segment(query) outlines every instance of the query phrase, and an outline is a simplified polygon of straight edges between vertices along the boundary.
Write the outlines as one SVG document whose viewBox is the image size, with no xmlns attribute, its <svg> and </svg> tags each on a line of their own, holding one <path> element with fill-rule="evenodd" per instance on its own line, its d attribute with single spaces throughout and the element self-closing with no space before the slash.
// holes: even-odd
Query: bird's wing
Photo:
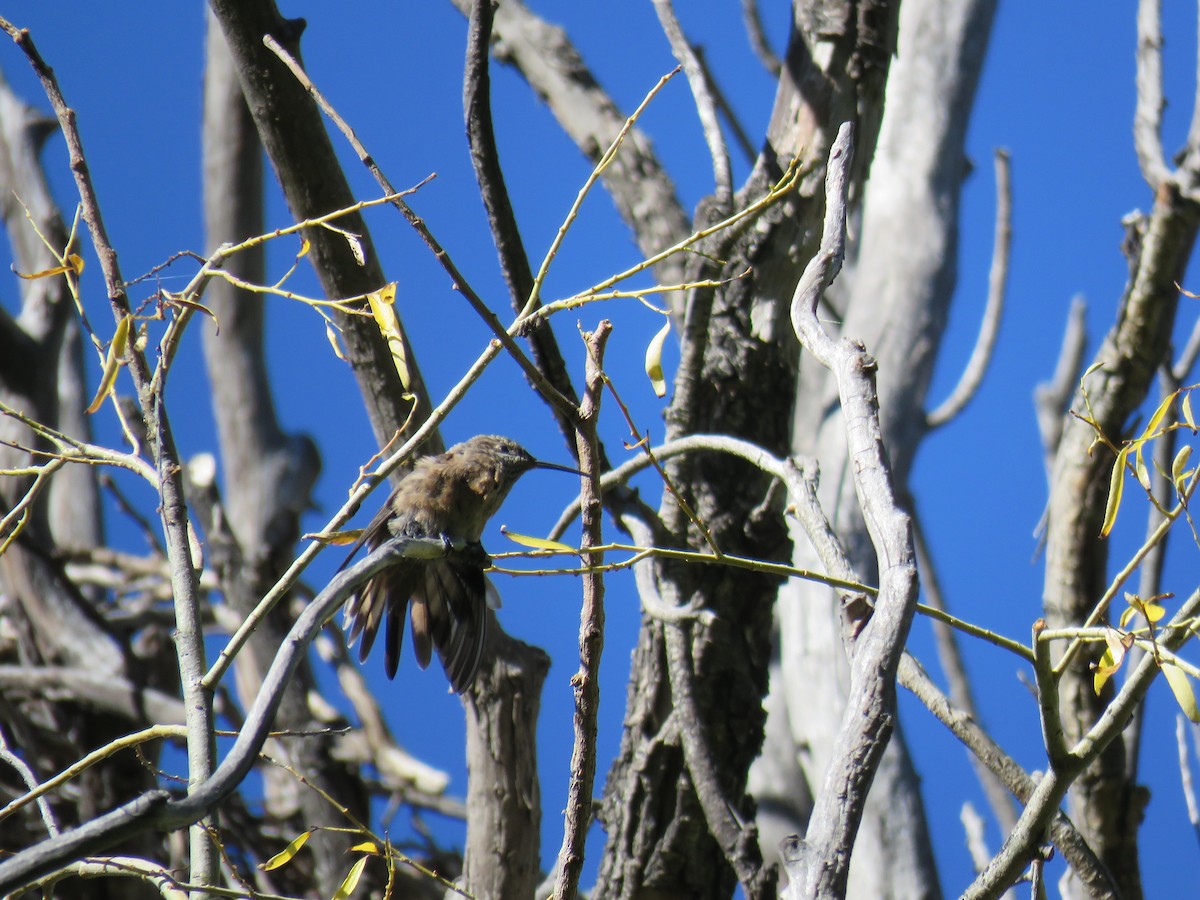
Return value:
<svg viewBox="0 0 1200 900">
<path fill-rule="evenodd" d="M 460 694 L 472 684 L 478 670 L 486 638 L 486 620 L 485 579 L 477 554 L 453 552 L 444 559 L 424 563 L 422 575 L 412 599 L 413 644 L 418 663 L 423 667 L 427 665 L 435 648 L 453 689 Z"/>
</svg>

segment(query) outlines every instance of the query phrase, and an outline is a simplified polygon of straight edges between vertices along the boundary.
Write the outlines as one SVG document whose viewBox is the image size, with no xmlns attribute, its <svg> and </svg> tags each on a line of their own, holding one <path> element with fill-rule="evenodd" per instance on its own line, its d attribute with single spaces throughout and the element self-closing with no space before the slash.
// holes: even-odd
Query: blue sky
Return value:
<svg viewBox="0 0 1200 900">
<path fill-rule="evenodd" d="M 976 400 L 955 424 L 932 436 L 919 454 L 913 487 L 949 602 L 958 614 L 1023 640 L 1040 611 L 1041 573 L 1033 532 L 1046 498 L 1032 389 L 1052 371 L 1070 298 L 1087 298 L 1091 348 L 1106 331 L 1126 277 L 1120 218 L 1152 201 L 1137 169 L 1131 139 L 1135 41 L 1133 4 L 1090 5 L 1013 0 L 1000 7 L 967 147 L 976 169 L 965 187 L 959 290 L 930 399 L 934 404 L 949 392 L 972 346 L 985 295 L 994 206 L 991 155 L 998 146 L 1013 154 L 1014 240 L 1008 307 L 991 370 Z M 130 280 L 182 248 L 201 250 L 199 132 L 204 17 L 198 4 L 74 4 L 16 0 L 1 13 L 31 31 L 75 109 L 124 276 Z M 438 175 L 411 201 L 480 294 L 507 308 L 463 138 L 460 83 L 466 23 L 448 3 L 364 3 L 290 3 L 283 11 L 309 20 L 303 47 L 310 73 L 397 186 Z M 285 428 L 312 433 L 322 448 L 324 469 L 308 528 L 317 529 L 342 502 L 358 468 L 376 449 L 349 372 L 329 352 L 319 318 L 300 306 L 271 300 L 269 357 Z M 588 173 L 588 165 L 513 72 L 500 68 L 493 77 L 498 142 L 527 248 L 539 259 Z M 418 239 L 392 211 L 376 210 L 367 218 L 433 397 L 441 396 L 482 349 L 488 337 Z M 504 627 L 551 652 L 554 661 L 543 699 L 541 746 L 547 860 L 557 849 L 569 754 L 570 676 L 575 669 L 579 590 L 572 580 L 502 579 Z M 603 84 L 628 111 L 673 63 L 648 1 L 620 0 L 605 4 L 536 4 L 567 28 Z M 1143 768 L 1153 793 L 1141 844 L 1148 896 L 1161 896 L 1197 865 L 1197 848 L 1180 801 L 1170 696 L 1154 690 Z M 906 725 L 925 784 L 946 893 L 953 894 L 971 877 L 957 816 L 963 798 L 982 804 L 962 749 L 902 694 Z M 684 28 L 700 44 L 751 135 L 764 131 L 774 88 L 742 39 L 738 3 L 697 0 L 679 6 Z M 567 461 L 567 452 L 543 406 L 530 396 L 514 365 L 501 359 L 445 425 L 447 443 L 490 430 L 512 435 L 544 459 Z M 407 655 L 395 685 L 384 689 L 400 741 L 463 783 L 461 711 L 438 672 L 419 673 Z M 632 301 L 617 301 L 557 320 L 558 339 L 577 378 L 583 366 L 576 330 L 609 316 L 617 326 L 608 350 L 608 368 L 645 430 L 662 438 L 661 408 L 641 373 L 643 348 L 662 322 Z M 991 647 L 966 646 L 986 720 L 1028 769 L 1043 766 L 1035 704 L 1017 677 L 1020 665 Z M 637 252 L 606 197 L 590 197 L 552 272 L 545 296 L 564 296 L 636 261 Z M 642 120 L 689 210 L 711 190 L 711 171 L 682 77 L 666 89 Z M 602 705 L 601 774 L 615 750 L 638 607 L 628 578 L 611 582 Z M 1196 25 L 1181 3 L 1165 12 L 1168 154 L 1183 142 L 1192 106 Z M 195 325 L 172 385 L 173 423 L 185 454 L 214 449 Z M 545 531 L 572 495 L 572 479 L 537 472 L 523 480 L 495 522 L 529 534 Z M 11 46 L 0 55 L 4 75 L 31 103 L 46 108 L 39 87 Z M 69 210 L 75 202 L 61 142 L 52 139 L 45 158 L 59 201 Z M 1195 547 L 1180 542 L 1173 552 L 1168 587 L 1184 595 L 1194 587 Z M 779 2 L 762 4 L 775 47 L 783 49 L 787 8 Z M 936 670 L 927 623 L 917 620 L 911 648 Z M 626 430 L 610 406 L 603 436 L 618 459 Z M 378 191 L 347 151 L 345 168 L 361 197 Z M 271 227 L 291 222 L 273 185 L 266 218 Z M 103 291 L 93 265 L 84 283 L 93 310 L 103 310 Z M 284 271 L 297 247 L 282 241 L 272 251 L 272 273 Z M 307 574 L 319 586 L 339 561 L 328 553 Z M 1185 299 L 1179 320 L 1183 335 L 1190 329 L 1198 308 Z M 11 308 L 16 283 L 0 278 L 2 300 Z M 484 539 L 493 552 L 510 547 L 495 530 Z M 96 421 L 102 437 L 117 439 L 103 412 Z M 1119 534 L 1113 553 L 1118 558 L 1133 538 Z M 301 271 L 295 289 L 312 289 L 313 278 Z M 369 661 L 372 677 L 383 681 L 378 659 Z M 739 178 L 748 162 L 733 155 Z M 137 536 L 117 537 L 136 551 Z"/>
</svg>

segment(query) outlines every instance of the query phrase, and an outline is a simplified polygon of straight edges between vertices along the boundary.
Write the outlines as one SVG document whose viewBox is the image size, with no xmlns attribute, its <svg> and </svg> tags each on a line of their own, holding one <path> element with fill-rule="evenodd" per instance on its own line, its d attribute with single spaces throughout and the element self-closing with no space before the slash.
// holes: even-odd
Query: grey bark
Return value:
<svg viewBox="0 0 1200 900">
<path fill-rule="evenodd" d="M 708 567 L 703 571 L 657 563 L 652 581 L 660 598 L 646 598 L 644 605 L 696 604 L 714 617 L 696 621 L 662 622 L 645 613 L 635 656 L 621 751 L 609 773 L 602 816 L 608 835 L 596 894 L 601 897 L 662 896 L 720 897 L 732 890 L 734 870 L 759 869 L 759 876 L 741 883 L 748 896 L 772 895 L 772 880 L 762 868 L 751 818 L 754 807 L 746 792 L 746 773 L 762 742 L 771 610 L 778 585 L 774 579 Z M 795 345 L 786 326 L 789 300 L 803 265 L 815 251 L 823 218 L 825 161 L 839 124 L 853 120 L 865 136 L 859 174 L 870 158 L 894 36 L 895 8 L 885 4 L 828 4 L 819 9 L 800 4 L 764 150 L 738 202 L 757 196 L 797 156 L 806 174 L 794 198 L 767 213 L 740 234 L 703 249 L 728 262 L 719 275 L 751 269 L 753 275 L 721 289 L 692 291 L 687 299 L 679 373 L 668 417 L 668 437 L 716 430 L 747 439 L 776 454 L 787 454 L 791 400 L 795 389 Z M 668 472 L 722 550 L 772 559 L 788 552 L 787 541 L 768 500 L 768 479 L 727 460 L 672 460 Z M 695 704 L 722 803 L 743 825 L 733 844 L 717 843 L 709 830 L 712 807 L 692 784 L 702 780 L 674 727 L 687 727 L 665 712 L 689 696 Z M 660 513 L 673 543 L 702 547 L 705 541 L 667 496 Z M 698 215 L 697 227 L 718 218 L 723 211 L 709 203 Z M 682 643 L 688 656 L 680 662 L 678 650 L 667 652 Z M 688 277 L 718 275 L 693 268 Z"/>
</svg>

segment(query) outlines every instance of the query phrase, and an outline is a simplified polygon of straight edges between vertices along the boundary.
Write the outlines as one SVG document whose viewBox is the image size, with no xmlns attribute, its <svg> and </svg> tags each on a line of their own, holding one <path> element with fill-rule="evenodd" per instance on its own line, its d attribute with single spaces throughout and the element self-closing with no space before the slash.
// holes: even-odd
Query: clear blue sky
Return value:
<svg viewBox="0 0 1200 900">
<path fill-rule="evenodd" d="M 914 488 L 949 601 L 957 613 L 1025 641 L 1040 610 L 1041 572 L 1033 532 L 1046 498 L 1032 389 L 1051 372 L 1070 298 L 1080 292 L 1088 299 L 1092 347 L 1107 328 L 1128 271 L 1120 252 L 1122 215 L 1151 203 L 1133 153 L 1134 4 L 1095 8 L 1017 0 L 1001 5 L 968 142 L 976 170 L 965 190 L 959 293 L 931 401 L 945 397 L 970 351 L 985 294 L 994 202 L 990 155 L 999 146 L 1012 152 L 1016 218 L 1009 303 L 992 370 L 975 402 L 954 425 L 932 437 L 919 455 Z M 113 242 L 128 280 L 182 248 L 202 250 L 198 148 L 204 18 L 199 4 L 73 4 L 16 0 L 2 13 L 32 32 L 76 111 Z M 448 3 L 364 3 L 290 3 L 283 11 L 310 20 L 303 47 L 311 75 L 399 187 L 439 174 L 412 202 L 476 288 L 500 309 L 507 306 L 463 138 L 460 84 L 465 23 Z M 321 527 L 375 447 L 350 374 L 329 352 L 319 320 L 305 308 L 271 300 L 270 360 L 285 428 L 313 433 L 322 448 L 324 471 L 308 528 Z M 502 68 L 493 74 L 498 140 L 526 245 L 535 257 L 548 245 L 589 168 L 518 78 Z M 424 248 L 393 212 L 374 211 L 368 220 L 434 398 L 439 397 L 481 350 L 488 337 Z M 575 669 L 578 591 L 574 581 L 523 579 L 502 581 L 504 627 L 551 652 L 555 661 L 544 695 L 541 734 L 546 860 L 558 849 L 569 750 L 570 676 Z M 538 5 L 566 26 L 601 80 L 626 111 L 674 64 L 648 1 Z M 1148 896 L 1165 896 L 1196 868 L 1197 848 L 1180 799 L 1170 697 L 1162 688 L 1152 693 L 1143 769 L 1153 792 L 1141 843 Z M 957 816 L 964 797 L 983 807 L 961 747 L 902 695 L 948 895 L 971 877 Z M 695 0 L 679 6 L 685 29 L 704 49 L 729 98 L 754 136 L 764 132 L 773 87 L 743 41 L 737 3 Z M 463 791 L 461 712 L 437 671 L 420 674 L 407 656 L 394 686 L 384 688 L 399 739 L 418 755 L 455 774 L 454 790 Z M 566 461 L 566 448 L 510 363 L 501 360 L 445 425 L 448 443 L 489 430 L 511 434 L 543 458 Z M 590 328 L 603 315 L 616 322 L 607 364 L 645 429 L 660 439 L 662 411 L 641 374 L 643 348 L 661 321 L 629 300 L 559 319 L 558 335 L 575 374 L 583 371 L 575 320 Z M 1028 769 L 1043 766 L 1035 705 L 1017 676 L 1022 667 L 992 648 L 967 646 L 987 722 Z M 634 262 L 638 255 L 605 196 L 591 197 L 554 270 L 545 295 L 564 296 Z M 689 209 L 711 189 L 711 172 L 683 79 L 674 81 L 643 120 Z M 603 678 L 601 774 L 615 749 L 638 610 L 630 581 L 612 580 Z M 1181 3 L 1166 12 L 1168 152 L 1183 142 L 1192 105 L 1196 26 Z M 171 401 L 177 436 L 186 454 L 214 448 L 195 330 L 183 355 L 195 378 L 177 368 Z M 527 476 L 495 522 L 528 534 L 545 531 L 571 496 L 572 480 L 545 473 Z M 0 57 L 4 74 L 34 105 L 46 106 L 24 60 L 11 46 Z M 1196 548 L 1179 543 L 1172 557 L 1169 587 L 1182 595 L 1191 591 Z M 60 201 L 69 210 L 74 198 L 60 141 L 51 140 L 46 159 Z M 783 49 L 785 3 L 763 3 L 775 47 Z M 936 670 L 927 622 L 916 622 L 912 649 Z M 347 152 L 347 170 L 360 197 L 376 195 L 375 186 Z M 610 407 L 604 434 L 612 453 L 628 434 Z M 95 265 L 84 282 L 93 311 L 104 307 Z M 268 225 L 290 224 L 285 207 L 272 187 Z M 316 586 L 333 571 L 337 554 L 328 554 L 307 575 Z M 285 242 L 273 250 L 273 273 L 281 274 L 296 249 Z M 1181 327 L 1190 329 L 1197 307 L 1184 300 Z M 484 539 L 493 552 L 509 547 L 495 531 Z M 7 279 L 1 296 L 10 308 L 16 285 Z M 311 289 L 313 280 L 303 271 L 295 285 Z M 367 667 L 382 682 L 378 659 Z"/>
</svg>

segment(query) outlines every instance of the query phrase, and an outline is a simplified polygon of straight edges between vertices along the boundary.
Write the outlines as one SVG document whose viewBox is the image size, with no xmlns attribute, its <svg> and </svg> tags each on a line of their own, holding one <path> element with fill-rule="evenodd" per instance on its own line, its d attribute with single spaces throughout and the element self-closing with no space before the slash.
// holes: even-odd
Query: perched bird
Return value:
<svg viewBox="0 0 1200 900">
<path fill-rule="evenodd" d="M 344 625 L 350 646 L 361 636 L 358 659 L 365 661 L 386 614 L 385 671 L 393 679 L 397 669 L 407 612 L 412 621 L 412 641 L 418 664 L 425 669 L 435 647 L 454 692 L 462 693 L 474 682 L 486 636 L 487 581 L 482 571 L 492 563 L 479 541 L 486 522 L 496 512 L 519 477 L 534 467 L 579 473 L 576 469 L 539 461 L 513 440 L 495 435 L 481 435 L 454 446 L 443 454 L 421 458 L 400 482 L 353 547 L 343 567 L 364 544 L 372 551 L 391 537 L 441 538 L 447 542 L 447 554 L 437 559 L 404 560 L 377 573 L 347 602 Z"/>
</svg>

